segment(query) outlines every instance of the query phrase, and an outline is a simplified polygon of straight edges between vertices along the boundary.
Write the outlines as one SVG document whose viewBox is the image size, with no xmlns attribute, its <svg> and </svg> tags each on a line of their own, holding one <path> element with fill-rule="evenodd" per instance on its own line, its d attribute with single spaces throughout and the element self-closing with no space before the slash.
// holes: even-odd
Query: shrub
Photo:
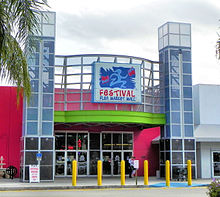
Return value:
<svg viewBox="0 0 220 197">
<path fill-rule="evenodd" d="M 216 179 L 213 179 L 213 180 L 209 186 L 208 185 L 208 190 L 207 195 L 210 197 L 220 197 L 220 181 Z"/>
</svg>

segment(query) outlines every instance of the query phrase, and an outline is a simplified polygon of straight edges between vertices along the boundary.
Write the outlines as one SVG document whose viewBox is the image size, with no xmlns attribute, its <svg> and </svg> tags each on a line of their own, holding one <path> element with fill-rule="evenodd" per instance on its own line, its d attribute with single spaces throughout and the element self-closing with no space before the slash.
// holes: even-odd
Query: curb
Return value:
<svg viewBox="0 0 220 197">
<path fill-rule="evenodd" d="M 128 185 L 124 186 L 118 185 L 107 185 L 105 186 L 51 186 L 45 187 L 47 186 L 41 187 L 42 186 L 38 187 L 34 186 L 26 187 L 0 187 L 0 191 L 12 191 L 29 190 L 70 190 L 87 189 L 102 189 L 119 188 L 148 188 L 151 186 L 139 185 Z"/>
<path fill-rule="evenodd" d="M 209 185 L 207 184 L 199 184 L 197 185 L 188 186 L 184 187 L 182 186 L 172 187 L 162 186 L 150 185 L 146 186 L 144 185 L 126 185 L 122 186 L 120 185 L 113 185 L 95 186 L 43 186 L 42 188 L 42 186 L 18 187 L 0 187 L 0 191 L 13 191 L 30 190 L 72 190 L 89 189 L 105 189 L 122 188 L 185 188 L 202 187 L 206 187 Z"/>
</svg>

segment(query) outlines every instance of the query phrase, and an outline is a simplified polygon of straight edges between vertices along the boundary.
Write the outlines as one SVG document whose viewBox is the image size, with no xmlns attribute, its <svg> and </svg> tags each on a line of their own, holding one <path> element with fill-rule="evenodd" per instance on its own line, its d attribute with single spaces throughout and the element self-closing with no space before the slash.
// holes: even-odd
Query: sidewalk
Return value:
<svg viewBox="0 0 220 197">
<path fill-rule="evenodd" d="M 145 186 L 144 183 L 143 177 L 138 177 L 137 186 L 135 178 L 130 179 L 126 177 L 125 186 L 121 186 L 121 184 L 120 177 L 103 177 L 102 184 L 102 186 L 97 186 L 97 178 L 95 177 L 80 177 L 78 178 L 77 179 L 77 186 L 73 187 L 72 184 L 72 179 L 70 178 L 55 178 L 55 182 L 43 182 L 43 181 L 39 183 L 26 183 L 20 182 L 20 179 L 0 179 L 0 191 L 19 190 L 52 190 L 75 189 L 88 189 L 121 188 L 135 188 L 158 187 L 166 187 L 165 180 L 163 179 L 158 179 L 155 177 L 150 177 L 149 180 L 149 186 Z M 192 187 L 197 187 L 206 186 L 213 180 L 209 179 L 198 179 L 196 180 L 192 180 Z M 183 182 L 171 181 L 170 187 L 188 187 L 187 182 Z"/>
</svg>

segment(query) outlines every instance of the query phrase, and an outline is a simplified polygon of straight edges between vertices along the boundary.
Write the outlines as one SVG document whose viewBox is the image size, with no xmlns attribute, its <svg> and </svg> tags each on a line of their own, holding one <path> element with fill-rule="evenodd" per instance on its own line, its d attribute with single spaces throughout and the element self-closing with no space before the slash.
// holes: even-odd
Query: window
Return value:
<svg viewBox="0 0 220 197">
<path fill-rule="evenodd" d="M 43 113 L 42 111 L 43 115 L 42 113 L 43 120 L 52 121 L 53 119 L 53 109 L 43 109 Z"/>
<path fill-rule="evenodd" d="M 43 122 L 42 125 L 42 135 L 52 135 L 53 133 L 53 122 Z"/>
<path fill-rule="evenodd" d="M 184 100 L 184 111 L 192 111 L 192 100 Z"/>
<path fill-rule="evenodd" d="M 180 123 L 180 112 L 172 112 L 172 123 Z"/>
<path fill-rule="evenodd" d="M 193 124 L 193 116 L 191 112 L 185 112 L 184 115 L 184 123 L 187 124 Z"/>
<path fill-rule="evenodd" d="M 172 136 L 175 137 L 181 137 L 181 129 L 180 125 L 172 125 Z"/>
<path fill-rule="evenodd" d="M 185 133 L 185 137 L 193 137 L 193 125 L 185 125 L 184 128 Z"/>
<path fill-rule="evenodd" d="M 186 86 L 191 86 L 192 84 L 192 79 L 191 75 L 183 75 L 183 85 Z"/>
<path fill-rule="evenodd" d="M 38 120 L 38 109 L 36 108 L 28 108 L 27 111 L 27 120 Z"/>
<path fill-rule="evenodd" d="M 183 94 L 184 98 L 192 98 L 192 88 L 190 87 L 183 87 Z"/>
<path fill-rule="evenodd" d="M 179 111 L 180 109 L 180 100 L 178 99 L 171 99 L 171 110 L 175 111 Z"/>
</svg>

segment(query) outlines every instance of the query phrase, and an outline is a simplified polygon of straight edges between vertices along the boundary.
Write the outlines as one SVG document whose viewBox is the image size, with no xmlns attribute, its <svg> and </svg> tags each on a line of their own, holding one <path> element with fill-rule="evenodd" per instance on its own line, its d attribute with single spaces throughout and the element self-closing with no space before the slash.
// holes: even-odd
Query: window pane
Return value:
<svg viewBox="0 0 220 197">
<path fill-rule="evenodd" d="M 193 116 L 191 112 L 185 112 L 184 115 L 184 123 L 187 124 L 193 124 Z"/>
<path fill-rule="evenodd" d="M 171 85 L 179 85 L 179 75 L 175 74 L 172 74 L 171 77 Z"/>
<path fill-rule="evenodd" d="M 90 133 L 90 149 L 100 149 L 100 134 L 98 133 Z"/>
<path fill-rule="evenodd" d="M 132 150 L 133 148 L 133 143 L 132 134 L 123 134 L 123 150 Z"/>
<path fill-rule="evenodd" d="M 188 47 L 192 46 L 191 45 L 191 43 L 190 36 L 186 35 L 181 35 L 180 37 L 181 41 L 180 39 L 181 45 L 181 46 Z"/>
<path fill-rule="evenodd" d="M 185 162 L 186 164 L 188 160 L 191 160 L 192 164 L 195 164 L 195 153 L 193 152 L 185 152 Z"/>
<path fill-rule="evenodd" d="M 42 118 L 43 116 L 43 120 L 45 120 L 52 121 L 53 119 L 53 109 L 43 109 L 42 114 L 43 112 Z"/>
<path fill-rule="evenodd" d="M 50 79 L 54 79 L 54 68 L 52 67 L 43 67 L 43 72 L 44 78 L 48 79 L 46 80 Z"/>
<path fill-rule="evenodd" d="M 38 120 L 38 109 L 36 108 L 28 108 L 27 111 L 27 120 Z"/>
<path fill-rule="evenodd" d="M 169 26 L 169 33 L 174 33 L 179 34 L 180 33 L 179 30 L 179 24 L 175 23 L 170 23 Z"/>
<path fill-rule="evenodd" d="M 189 51 L 184 51 L 182 52 L 183 56 L 183 61 L 191 61 L 191 52 Z"/>
<path fill-rule="evenodd" d="M 52 54 L 44 54 L 43 57 L 43 66 L 47 67 L 48 66 L 54 66 L 54 55 Z"/>
<path fill-rule="evenodd" d="M 195 143 L 194 139 L 185 139 L 184 142 L 184 149 L 187 150 L 195 150 Z"/>
<path fill-rule="evenodd" d="M 31 138 L 26 138 L 26 142 L 25 147 L 26 150 L 38 150 L 38 138 L 34 137 L 29 137 Z"/>
<path fill-rule="evenodd" d="M 38 94 L 32 94 L 30 99 L 30 103 L 29 106 L 32 107 L 38 107 Z"/>
<path fill-rule="evenodd" d="M 191 74 L 191 63 L 183 63 L 183 73 Z"/>
<path fill-rule="evenodd" d="M 185 133 L 185 137 L 193 137 L 193 125 L 185 125 L 184 127 Z"/>
<path fill-rule="evenodd" d="M 172 112 L 172 123 L 180 123 L 180 112 Z"/>
<path fill-rule="evenodd" d="M 30 79 L 39 79 L 39 67 L 29 66 L 28 68 Z"/>
<path fill-rule="evenodd" d="M 175 35 L 169 34 L 169 45 L 178 46 L 180 45 L 180 42 L 179 35 Z"/>
<path fill-rule="evenodd" d="M 172 142 L 172 149 L 175 150 L 182 150 L 182 140 L 180 139 L 173 139 Z"/>
<path fill-rule="evenodd" d="M 39 53 L 34 53 L 36 54 L 31 54 L 31 56 L 29 56 L 27 61 L 29 66 L 33 65 L 34 66 L 39 66 Z"/>
<path fill-rule="evenodd" d="M 55 30 L 54 29 L 54 25 L 49 25 L 43 24 L 43 32 L 42 30 L 43 36 L 50 37 L 54 37 L 55 35 L 54 36 Z"/>
<path fill-rule="evenodd" d="M 43 52 L 46 53 L 54 53 L 54 41 L 44 41 L 44 45 Z"/>
<path fill-rule="evenodd" d="M 172 160 L 173 164 L 182 164 L 183 162 L 182 152 L 173 152 L 172 155 Z"/>
<path fill-rule="evenodd" d="M 171 110 L 175 111 L 179 111 L 180 109 L 180 100 L 178 99 L 171 99 Z"/>
<path fill-rule="evenodd" d="M 31 88 L 31 92 L 38 92 L 39 82 L 38 80 L 31 80 L 30 82 Z"/>
<path fill-rule="evenodd" d="M 174 62 L 176 66 L 179 66 L 178 62 L 179 60 L 179 50 L 170 50 L 170 60 L 172 63 L 173 66 Z"/>
<path fill-rule="evenodd" d="M 76 150 L 76 134 L 74 133 L 69 133 L 71 134 L 67 134 L 67 149 L 70 150 Z"/>
<path fill-rule="evenodd" d="M 102 149 L 105 150 L 111 150 L 112 149 L 111 146 L 111 134 L 103 133 L 102 136 Z"/>
<path fill-rule="evenodd" d="M 58 150 L 65 150 L 65 134 L 63 133 L 56 133 L 55 138 L 55 149 Z"/>
<path fill-rule="evenodd" d="M 41 138 L 41 150 L 53 150 L 53 138 Z"/>
<path fill-rule="evenodd" d="M 53 81 L 49 81 L 48 83 L 44 82 L 43 83 L 43 92 L 49 93 L 53 93 L 54 88 L 54 84 Z"/>
<path fill-rule="evenodd" d="M 183 75 L 183 85 L 187 86 L 191 86 L 192 84 L 192 79 L 191 75 Z"/>
<path fill-rule="evenodd" d="M 113 149 L 116 150 L 122 150 L 122 134 L 113 134 Z"/>
<path fill-rule="evenodd" d="M 38 129 L 37 122 L 27 122 L 27 134 L 30 135 L 37 135 L 38 131 L 38 130 L 37 127 Z"/>
<path fill-rule="evenodd" d="M 183 34 L 188 34 L 189 36 L 190 32 L 190 25 L 188 24 L 180 24 L 180 33 Z"/>
<path fill-rule="evenodd" d="M 42 135 L 52 135 L 53 133 L 53 122 L 43 122 L 42 125 Z"/>
<path fill-rule="evenodd" d="M 184 100 L 184 111 L 192 111 L 192 100 Z"/>
<path fill-rule="evenodd" d="M 43 107 L 53 107 L 53 94 L 43 94 Z"/>
<path fill-rule="evenodd" d="M 171 97 L 176 98 L 180 98 L 180 95 L 179 88 L 173 87 L 171 87 Z"/>
<path fill-rule="evenodd" d="M 183 94 L 184 98 L 192 98 L 192 88 L 190 87 L 183 87 Z"/>
<path fill-rule="evenodd" d="M 175 137 L 181 137 L 181 129 L 180 125 L 172 125 L 172 136 Z"/>
<path fill-rule="evenodd" d="M 87 134 L 82 133 L 79 133 L 78 136 L 78 150 L 87 150 L 88 148 L 88 134 L 86 133 Z"/>
</svg>

